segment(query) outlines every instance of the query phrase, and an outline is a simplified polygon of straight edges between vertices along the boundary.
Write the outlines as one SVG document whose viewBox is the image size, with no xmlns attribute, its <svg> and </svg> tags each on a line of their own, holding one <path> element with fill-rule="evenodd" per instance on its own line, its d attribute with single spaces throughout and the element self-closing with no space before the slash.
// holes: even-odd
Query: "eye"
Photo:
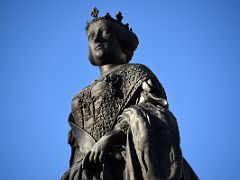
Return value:
<svg viewBox="0 0 240 180">
<path fill-rule="evenodd" d="M 94 33 L 90 33 L 88 36 L 89 41 L 90 40 L 94 39 L 95 34 Z"/>
<path fill-rule="evenodd" d="M 102 35 L 110 35 L 111 33 L 111 31 L 107 29 L 103 29 L 102 31 Z"/>
</svg>

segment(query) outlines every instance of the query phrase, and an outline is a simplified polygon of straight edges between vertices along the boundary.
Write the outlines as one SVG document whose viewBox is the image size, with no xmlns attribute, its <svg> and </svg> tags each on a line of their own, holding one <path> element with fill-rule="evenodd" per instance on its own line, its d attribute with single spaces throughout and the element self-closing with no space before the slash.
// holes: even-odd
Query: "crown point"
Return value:
<svg viewBox="0 0 240 180">
<path fill-rule="evenodd" d="M 111 17 L 111 16 L 108 11 L 105 16 L 107 17 Z"/>
<path fill-rule="evenodd" d="M 94 7 L 91 12 L 91 16 L 95 18 L 99 17 L 98 16 L 99 10 L 95 7 Z"/>
<path fill-rule="evenodd" d="M 122 13 L 121 12 L 117 12 L 116 17 L 119 22 L 121 22 L 123 18 Z"/>
</svg>

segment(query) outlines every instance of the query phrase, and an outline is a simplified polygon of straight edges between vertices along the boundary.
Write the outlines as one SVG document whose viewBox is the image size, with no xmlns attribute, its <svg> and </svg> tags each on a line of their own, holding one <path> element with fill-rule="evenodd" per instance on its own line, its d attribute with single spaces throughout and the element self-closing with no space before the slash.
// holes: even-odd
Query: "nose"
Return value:
<svg viewBox="0 0 240 180">
<path fill-rule="evenodd" d="M 95 36 L 94 38 L 94 42 L 97 42 L 101 40 L 101 35 L 99 31 L 98 31 Z"/>
</svg>

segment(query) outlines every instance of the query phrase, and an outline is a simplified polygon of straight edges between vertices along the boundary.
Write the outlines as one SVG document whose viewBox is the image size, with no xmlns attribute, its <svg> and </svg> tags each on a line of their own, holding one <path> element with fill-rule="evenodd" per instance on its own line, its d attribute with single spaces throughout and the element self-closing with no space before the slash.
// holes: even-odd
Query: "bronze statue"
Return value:
<svg viewBox="0 0 240 180">
<path fill-rule="evenodd" d="M 156 77 L 146 66 L 139 64 L 129 64 L 134 52 L 138 45 L 138 38 L 127 25 L 122 23 L 122 17 L 121 13 L 116 14 L 117 19 L 112 18 L 108 13 L 102 17 L 98 17 L 98 11 L 95 7 L 92 12 L 93 20 L 87 23 L 86 31 L 87 31 L 89 50 L 89 59 L 92 64 L 99 67 L 101 73 L 101 77 L 85 88 L 74 97 L 72 101 L 72 111 L 69 117 L 69 123 L 71 127 L 69 134 L 69 140 L 72 150 L 69 170 L 62 176 L 62 180 L 78 180 L 82 179 L 91 180 L 96 179 L 123 180 L 136 180 L 175 179 L 198 179 L 194 172 L 183 157 L 180 147 L 180 140 L 178 127 L 176 119 L 173 114 L 169 111 L 166 94 L 162 86 Z"/>
</svg>

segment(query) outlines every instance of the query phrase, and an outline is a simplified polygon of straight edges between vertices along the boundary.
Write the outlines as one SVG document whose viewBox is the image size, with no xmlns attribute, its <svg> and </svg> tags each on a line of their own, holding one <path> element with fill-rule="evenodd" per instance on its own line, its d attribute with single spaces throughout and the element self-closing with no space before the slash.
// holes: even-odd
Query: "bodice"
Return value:
<svg viewBox="0 0 240 180">
<path fill-rule="evenodd" d="M 163 89 L 161 85 L 153 74 L 146 66 L 139 64 L 124 64 L 116 68 L 111 72 L 95 81 L 89 86 L 84 89 L 75 96 L 72 101 L 72 114 L 74 118 L 75 123 L 90 134 L 95 140 L 98 140 L 104 135 L 113 129 L 116 122 L 117 117 L 123 110 L 127 105 L 134 95 L 134 94 L 144 81 L 151 79 L 159 88 L 159 90 L 162 90 L 162 97 L 165 98 L 165 94 Z"/>
</svg>

